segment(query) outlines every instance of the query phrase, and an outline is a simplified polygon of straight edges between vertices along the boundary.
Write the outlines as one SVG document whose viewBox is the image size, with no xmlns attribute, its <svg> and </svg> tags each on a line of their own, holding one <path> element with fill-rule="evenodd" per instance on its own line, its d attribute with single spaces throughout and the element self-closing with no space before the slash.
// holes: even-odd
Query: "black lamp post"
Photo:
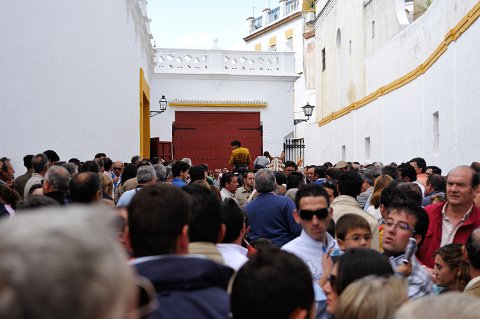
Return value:
<svg viewBox="0 0 480 319">
<path fill-rule="evenodd" d="M 160 108 L 161 109 L 157 110 L 150 111 L 150 117 L 153 117 L 162 113 L 166 111 L 167 106 L 168 102 L 164 95 L 161 96 L 163 97 L 159 100 L 159 104 Z"/>
<path fill-rule="evenodd" d="M 311 105 L 307 102 L 308 103 L 304 106 L 302 108 L 303 111 L 305 116 L 308 118 L 306 119 L 294 119 L 294 125 L 296 125 L 302 122 L 305 122 L 309 120 L 310 116 L 312 116 L 313 112 L 313 109 L 316 107 Z"/>
</svg>

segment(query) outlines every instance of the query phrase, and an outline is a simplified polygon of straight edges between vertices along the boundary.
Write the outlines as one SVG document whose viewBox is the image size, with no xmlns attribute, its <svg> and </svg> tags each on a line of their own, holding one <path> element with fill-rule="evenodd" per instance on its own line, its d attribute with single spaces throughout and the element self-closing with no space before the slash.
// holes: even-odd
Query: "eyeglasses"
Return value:
<svg viewBox="0 0 480 319">
<path fill-rule="evenodd" d="M 312 219 L 314 215 L 319 219 L 323 219 L 327 217 L 329 213 L 329 208 L 322 208 L 314 211 L 310 210 L 302 210 L 304 209 L 299 210 L 299 214 L 301 218 L 301 219 L 306 220 L 312 220 Z"/>
<path fill-rule="evenodd" d="M 156 294 L 155 289 L 152 283 L 146 278 L 141 276 L 137 276 L 135 281 L 138 289 L 138 307 L 129 312 L 127 318 L 136 317 L 134 318 L 146 319 L 156 310 L 157 306 Z"/>
<path fill-rule="evenodd" d="M 372 236 L 371 234 L 367 234 L 363 235 L 354 235 L 350 237 L 346 237 L 345 240 L 351 240 L 355 242 L 359 242 L 362 238 L 366 241 L 367 241 L 371 240 Z"/>
<path fill-rule="evenodd" d="M 394 227 L 398 227 L 400 230 L 405 231 L 410 231 L 414 234 L 415 234 L 415 230 L 411 228 L 409 224 L 405 222 L 400 221 L 396 223 L 395 224 L 392 220 L 388 220 L 384 222 L 384 225 L 389 228 Z"/>
<path fill-rule="evenodd" d="M 122 167 L 113 167 L 113 170 L 121 170 L 124 168 Z"/>
</svg>

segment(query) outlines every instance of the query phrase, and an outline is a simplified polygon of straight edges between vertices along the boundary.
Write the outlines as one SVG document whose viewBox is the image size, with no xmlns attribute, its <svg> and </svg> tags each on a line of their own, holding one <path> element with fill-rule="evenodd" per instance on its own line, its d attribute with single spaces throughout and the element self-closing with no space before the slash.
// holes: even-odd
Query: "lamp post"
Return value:
<svg viewBox="0 0 480 319">
<path fill-rule="evenodd" d="M 294 119 L 294 125 L 296 125 L 302 122 L 305 122 L 309 120 L 310 116 L 312 116 L 313 112 L 313 109 L 316 107 L 311 105 L 307 102 L 308 103 L 304 106 L 302 108 L 303 111 L 305 116 L 308 118 L 306 119 Z"/>
<path fill-rule="evenodd" d="M 162 113 L 166 111 L 167 106 L 168 102 L 164 95 L 162 95 L 162 97 L 159 101 L 159 106 L 160 106 L 159 110 L 150 110 L 150 117 L 153 117 Z"/>
</svg>

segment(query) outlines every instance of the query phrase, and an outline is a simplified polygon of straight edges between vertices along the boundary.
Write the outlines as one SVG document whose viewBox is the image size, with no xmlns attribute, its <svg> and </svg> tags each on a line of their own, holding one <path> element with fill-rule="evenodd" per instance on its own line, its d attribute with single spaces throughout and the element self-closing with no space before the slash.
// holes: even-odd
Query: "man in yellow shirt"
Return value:
<svg viewBox="0 0 480 319">
<path fill-rule="evenodd" d="M 235 172 L 239 172 L 243 173 L 247 171 L 248 169 L 248 165 L 250 164 L 251 160 L 250 154 L 248 149 L 244 147 L 241 147 L 241 143 L 237 140 L 235 140 L 231 142 L 232 150 L 233 148 L 229 162 L 229 164 L 233 166 L 233 171 Z"/>
</svg>

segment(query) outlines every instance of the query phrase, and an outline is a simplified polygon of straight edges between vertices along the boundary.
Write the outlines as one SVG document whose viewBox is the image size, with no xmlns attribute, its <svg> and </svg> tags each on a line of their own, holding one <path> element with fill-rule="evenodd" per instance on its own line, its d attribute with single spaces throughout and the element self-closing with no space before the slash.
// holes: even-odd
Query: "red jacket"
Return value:
<svg viewBox="0 0 480 319">
<path fill-rule="evenodd" d="M 417 257 L 422 263 L 430 268 L 434 268 L 434 259 L 433 255 L 440 246 L 442 235 L 442 225 L 443 221 L 442 210 L 446 203 L 446 202 L 434 204 L 424 207 L 429 217 L 429 225 L 427 233 L 423 242 L 417 253 Z M 459 228 L 456 232 L 453 242 L 464 244 L 474 229 L 480 227 L 480 209 L 474 205 L 473 210 L 469 217 Z"/>
</svg>

